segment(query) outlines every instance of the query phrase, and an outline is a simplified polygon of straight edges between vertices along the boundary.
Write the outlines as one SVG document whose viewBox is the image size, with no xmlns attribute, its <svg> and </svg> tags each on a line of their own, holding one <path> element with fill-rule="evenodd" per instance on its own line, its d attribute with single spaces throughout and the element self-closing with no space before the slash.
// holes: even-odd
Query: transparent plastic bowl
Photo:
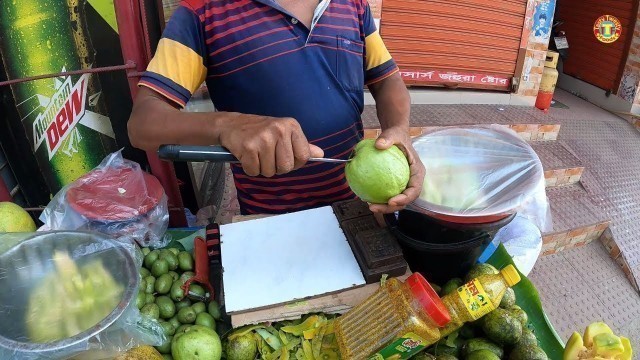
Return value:
<svg viewBox="0 0 640 360">
<path fill-rule="evenodd" d="M 85 232 L 65 231 L 54 231 L 41 233 L 26 234 L 25 239 L 5 252 L 0 254 L 0 322 L 0 346 L 18 353 L 45 356 L 49 353 L 53 354 L 61 350 L 81 344 L 110 326 L 119 318 L 135 298 L 135 290 L 139 284 L 139 279 L 134 257 L 123 244 L 105 235 Z M 124 289 L 119 304 L 101 321 L 89 329 L 72 337 L 48 343 L 38 343 L 30 342 L 27 333 L 25 317 L 31 291 L 48 274 L 54 271 L 53 255 L 56 250 L 66 250 L 79 266 L 97 258 L 101 259 L 105 268 Z M 0 242 L 4 236 L 0 234 Z"/>
</svg>

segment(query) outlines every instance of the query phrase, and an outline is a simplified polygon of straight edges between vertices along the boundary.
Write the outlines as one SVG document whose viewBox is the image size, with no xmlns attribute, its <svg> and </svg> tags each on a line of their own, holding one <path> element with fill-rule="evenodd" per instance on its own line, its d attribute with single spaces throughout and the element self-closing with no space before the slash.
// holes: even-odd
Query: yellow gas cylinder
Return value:
<svg viewBox="0 0 640 360">
<path fill-rule="evenodd" d="M 539 109 L 546 111 L 550 108 L 558 77 L 558 72 L 556 69 L 559 57 L 559 53 L 552 51 L 548 51 L 546 57 L 545 65 L 543 71 L 539 91 L 537 95 L 535 106 Z"/>
</svg>

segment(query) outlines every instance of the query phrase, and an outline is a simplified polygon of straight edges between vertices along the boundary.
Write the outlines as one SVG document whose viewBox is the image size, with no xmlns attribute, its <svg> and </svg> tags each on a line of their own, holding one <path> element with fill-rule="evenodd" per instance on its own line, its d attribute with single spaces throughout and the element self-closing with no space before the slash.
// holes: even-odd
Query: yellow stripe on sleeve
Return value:
<svg viewBox="0 0 640 360">
<path fill-rule="evenodd" d="M 378 31 L 376 30 L 365 38 L 366 48 L 366 70 L 369 70 L 387 62 L 387 61 L 391 60 L 391 56 L 384 43 Z"/>
<path fill-rule="evenodd" d="M 203 63 L 202 57 L 190 48 L 172 39 L 162 38 L 159 42 L 155 55 L 148 66 L 147 71 L 159 74 L 173 81 L 193 94 L 199 87 L 205 79 L 207 70 Z"/>
</svg>

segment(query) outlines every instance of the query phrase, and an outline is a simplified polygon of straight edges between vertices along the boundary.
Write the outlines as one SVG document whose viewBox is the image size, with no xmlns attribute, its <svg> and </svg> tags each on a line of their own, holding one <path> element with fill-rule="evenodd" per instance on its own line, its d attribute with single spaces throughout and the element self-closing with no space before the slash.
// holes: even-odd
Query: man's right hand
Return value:
<svg viewBox="0 0 640 360">
<path fill-rule="evenodd" d="M 236 118 L 223 125 L 219 137 L 220 145 L 224 146 L 239 159 L 246 174 L 252 176 L 262 175 L 268 177 L 278 174 L 284 174 L 301 167 L 307 162 L 310 157 L 324 157 L 322 149 L 308 142 L 298 122 L 292 118 L 277 118 L 242 114 L 238 114 Z"/>
<path fill-rule="evenodd" d="M 156 152 L 160 145 L 167 144 L 196 145 L 221 145 L 226 147 L 241 161 L 244 172 L 251 176 L 263 175 L 268 177 L 289 172 L 303 166 L 310 157 L 324 157 L 323 150 L 314 145 L 309 144 L 298 122 L 291 118 L 278 118 L 226 112 L 202 113 L 180 111 L 177 106 L 152 90 L 143 87 L 139 89 L 128 125 L 129 135 L 132 145 L 147 151 Z"/>
</svg>

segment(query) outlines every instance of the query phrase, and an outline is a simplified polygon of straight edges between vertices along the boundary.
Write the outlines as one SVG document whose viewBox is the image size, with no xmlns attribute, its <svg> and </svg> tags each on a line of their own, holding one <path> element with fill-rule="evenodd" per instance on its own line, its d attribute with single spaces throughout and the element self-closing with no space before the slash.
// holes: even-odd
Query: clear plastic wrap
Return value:
<svg viewBox="0 0 640 360">
<path fill-rule="evenodd" d="M 134 239 L 141 247 L 163 247 L 167 242 L 164 237 L 169 221 L 167 198 L 161 185 L 155 177 L 143 171 L 137 163 L 124 159 L 119 151 L 107 156 L 99 166 L 58 192 L 40 216 L 40 220 L 44 223 L 43 230 L 84 230 L 95 231 L 118 237 L 122 236 Z"/>
<path fill-rule="evenodd" d="M 514 263 L 520 272 L 526 276 L 531 272 L 540 254 L 542 247 L 542 236 L 540 231 L 532 221 L 520 216 L 516 216 L 513 221 L 506 226 L 500 229 L 496 234 L 493 242 L 502 243 L 508 252 L 512 257 Z"/>
<path fill-rule="evenodd" d="M 511 130 L 499 125 L 488 126 L 450 127 L 435 130 L 414 139 L 413 144 L 426 168 L 426 174 L 423 189 L 419 198 L 411 204 L 410 209 L 433 214 L 441 214 L 453 219 L 474 218 L 481 222 L 483 218 L 493 218 L 497 215 L 517 213 L 531 220 L 544 232 L 552 229 L 550 210 L 545 190 L 545 180 L 541 162 L 531 146 Z"/>
<path fill-rule="evenodd" d="M 484 250 L 477 262 L 484 263 L 488 261 L 498 248 L 500 244 L 503 244 L 519 271 L 526 276 L 528 275 L 533 268 L 540 254 L 542 247 L 542 236 L 540 231 L 536 225 L 531 221 L 521 216 L 516 216 L 511 222 L 497 231 L 492 241 Z"/>
<path fill-rule="evenodd" d="M 0 317 L 0 359 L 22 359 L 29 360 L 52 359 L 96 359 L 108 357 L 142 344 L 160 345 L 167 339 L 158 322 L 141 314 L 137 308 L 135 299 L 138 292 L 139 282 L 138 270 L 142 261 L 141 254 L 132 242 L 96 233 L 69 231 L 54 231 L 25 234 L 23 239 L 8 238 L 14 245 L 0 253 Z M 0 233 L 0 243 L 4 240 Z"/>
</svg>

